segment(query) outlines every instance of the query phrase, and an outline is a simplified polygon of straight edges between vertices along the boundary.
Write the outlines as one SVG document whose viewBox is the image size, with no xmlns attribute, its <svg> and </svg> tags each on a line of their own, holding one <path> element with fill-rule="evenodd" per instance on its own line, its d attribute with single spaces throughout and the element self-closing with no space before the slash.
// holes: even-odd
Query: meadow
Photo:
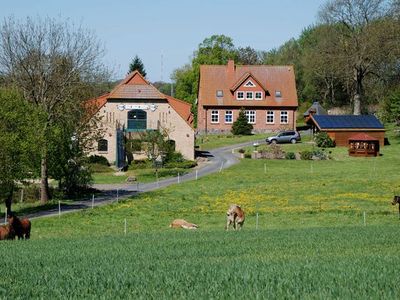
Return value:
<svg viewBox="0 0 400 300">
<path fill-rule="evenodd" d="M 391 136 L 391 145 L 382 148 L 382 156 L 374 158 L 349 158 L 344 147 L 331 150 L 333 159 L 324 161 L 266 160 L 243 159 L 239 164 L 215 174 L 134 197 L 109 205 L 57 217 L 33 219 L 32 240 L 1 243 L 5 254 L 2 266 L 3 274 L 0 289 L 0 298 L 125 298 L 224 299 L 232 296 L 241 299 L 268 298 L 294 298 L 317 299 L 341 298 L 398 299 L 400 295 L 398 285 L 398 267 L 400 263 L 398 231 L 400 226 L 398 209 L 390 204 L 393 194 L 400 192 L 400 138 Z M 245 209 L 247 219 L 241 232 L 224 232 L 226 208 L 232 203 L 238 203 Z M 175 218 L 184 218 L 201 226 L 197 231 L 171 230 L 167 225 Z"/>
</svg>

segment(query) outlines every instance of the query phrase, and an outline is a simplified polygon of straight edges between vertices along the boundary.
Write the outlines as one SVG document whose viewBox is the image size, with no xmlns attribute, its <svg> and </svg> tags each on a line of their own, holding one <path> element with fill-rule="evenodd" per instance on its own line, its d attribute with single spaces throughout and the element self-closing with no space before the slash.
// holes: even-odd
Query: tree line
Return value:
<svg viewBox="0 0 400 300">
<path fill-rule="evenodd" d="M 304 29 L 299 37 L 291 39 L 278 48 L 267 51 L 258 51 L 250 47 L 236 47 L 230 37 L 223 35 L 214 35 L 204 40 L 193 54 L 191 62 L 174 71 L 171 78 L 175 83 L 175 96 L 195 105 L 198 91 L 199 68 L 200 64 L 226 64 L 229 59 L 234 59 L 237 64 L 242 65 L 264 64 L 281 65 L 294 65 L 296 76 L 297 89 L 300 103 L 307 102 L 320 101 L 329 107 L 346 105 L 351 107 L 354 114 L 365 113 L 369 104 L 379 104 L 384 112 L 384 116 L 391 121 L 395 119 L 400 120 L 393 107 L 393 99 L 400 99 L 400 69 L 399 65 L 400 53 L 400 24 L 399 13 L 400 1 L 372 0 L 329 0 L 320 8 L 317 23 Z M 400 100 L 396 100 L 398 107 Z"/>
</svg>

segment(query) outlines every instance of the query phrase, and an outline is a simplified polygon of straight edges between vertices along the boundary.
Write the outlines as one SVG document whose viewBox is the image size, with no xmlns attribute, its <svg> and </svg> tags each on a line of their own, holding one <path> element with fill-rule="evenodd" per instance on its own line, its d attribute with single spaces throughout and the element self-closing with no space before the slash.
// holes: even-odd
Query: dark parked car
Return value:
<svg viewBox="0 0 400 300">
<path fill-rule="evenodd" d="M 277 135 L 269 137 L 266 140 L 267 144 L 285 143 L 289 143 L 295 144 L 296 142 L 301 140 L 301 137 L 299 132 L 295 131 L 291 130 L 293 131 L 283 131 L 278 133 Z"/>
</svg>

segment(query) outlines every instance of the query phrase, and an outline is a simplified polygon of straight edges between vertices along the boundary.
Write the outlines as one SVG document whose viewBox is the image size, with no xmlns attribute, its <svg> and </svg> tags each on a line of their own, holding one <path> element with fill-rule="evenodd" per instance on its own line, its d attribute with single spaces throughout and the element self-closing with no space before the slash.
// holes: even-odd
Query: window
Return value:
<svg viewBox="0 0 400 300">
<path fill-rule="evenodd" d="M 248 87 L 253 87 L 256 85 L 250 80 L 243 86 Z"/>
<path fill-rule="evenodd" d="M 269 124 L 274 124 L 274 111 L 267 111 L 266 116 L 266 123 Z"/>
<path fill-rule="evenodd" d="M 276 90 L 275 93 L 275 97 L 282 97 L 281 92 L 280 90 Z"/>
<path fill-rule="evenodd" d="M 100 139 L 98 142 L 98 151 L 101 152 L 107 152 L 108 150 L 108 141 L 105 139 Z"/>
<path fill-rule="evenodd" d="M 217 110 L 212 110 L 211 113 L 211 123 L 219 123 L 219 111 Z"/>
<path fill-rule="evenodd" d="M 255 92 L 255 99 L 257 100 L 261 100 L 262 98 L 262 92 Z"/>
<path fill-rule="evenodd" d="M 223 97 L 223 90 L 217 90 L 216 92 L 216 96 L 219 97 Z"/>
<path fill-rule="evenodd" d="M 225 111 L 225 123 L 232 123 L 233 121 L 233 112 L 231 111 Z"/>
<path fill-rule="evenodd" d="M 253 92 L 246 92 L 246 99 L 248 100 L 252 100 L 253 98 Z"/>
<path fill-rule="evenodd" d="M 247 111 L 245 112 L 247 119 L 248 123 L 253 124 L 257 123 L 256 122 L 256 112 L 254 111 Z"/>
<path fill-rule="evenodd" d="M 243 100 L 244 98 L 244 92 L 239 92 L 241 91 L 237 92 L 237 100 Z"/>
<path fill-rule="evenodd" d="M 288 112 L 286 111 L 281 111 L 280 114 L 280 123 L 283 124 L 288 124 Z"/>
<path fill-rule="evenodd" d="M 146 111 L 138 109 L 136 109 L 128 111 L 127 116 L 128 125 L 127 128 L 128 131 L 141 131 L 146 130 L 147 126 L 147 115 Z"/>
</svg>

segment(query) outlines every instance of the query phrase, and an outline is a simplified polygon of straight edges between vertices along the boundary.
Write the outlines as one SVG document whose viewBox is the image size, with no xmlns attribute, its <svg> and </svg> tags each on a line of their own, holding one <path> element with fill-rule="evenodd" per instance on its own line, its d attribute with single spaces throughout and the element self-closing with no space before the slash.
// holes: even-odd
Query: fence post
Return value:
<svg viewBox="0 0 400 300">
<path fill-rule="evenodd" d="M 119 189 L 117 189 L 117 202 L 119 202 Z"/>
<path fill-rule="evenodd" d="M 59 214 L 58 214 L 60 218 L 61 214 L 61 204 L 60 199 L 58 202 Z"/>
<path fill-rule="evenodd" d="M 366 213 L 364 210 L 363 214 L 364 226 L 366 226 Z"/>
<path fill-rule="evenodd" d="M 179 184 L 180 182 L 180 173 L 178 173 L 178 177 L 177 178 Z"/>
<path fill-rule="evenodd" d="M 22 203 L 23 202 L 24 192 L 24 188 L 21 189 L 21 193 L 20 202 Z"/>
<path fill-rule="evenodd" d="M 94 207 L 95 196 L 93 193 L 92 196 L 92 210 Z"/>
<path fill-rule="evenodd" d="M 124 233 L 126 236 L 127 230 L 127 221 L 125 217 L 124 224 Z"/>
<path fill-rule="evenodd" d="M 222 162 L 221 165 L 219 172 L 221 172 L 224 164 L 224 162 Z"/>
<path fill-rule="evenodd" d="M 5 209 L 5 219 L 4 223 L 7 224 L 7 206 Z"/>
<path fill-rule="evenodd" d="M 256 230 L 258 230 L 259 219 L 259 215 L 257 212 L 256 214 Z"/>
<path fill-rule="evenodd" d="M 195 179 L 198 180 L 198 170 L 196 170 L 195 173 Z"/>
</svg>

